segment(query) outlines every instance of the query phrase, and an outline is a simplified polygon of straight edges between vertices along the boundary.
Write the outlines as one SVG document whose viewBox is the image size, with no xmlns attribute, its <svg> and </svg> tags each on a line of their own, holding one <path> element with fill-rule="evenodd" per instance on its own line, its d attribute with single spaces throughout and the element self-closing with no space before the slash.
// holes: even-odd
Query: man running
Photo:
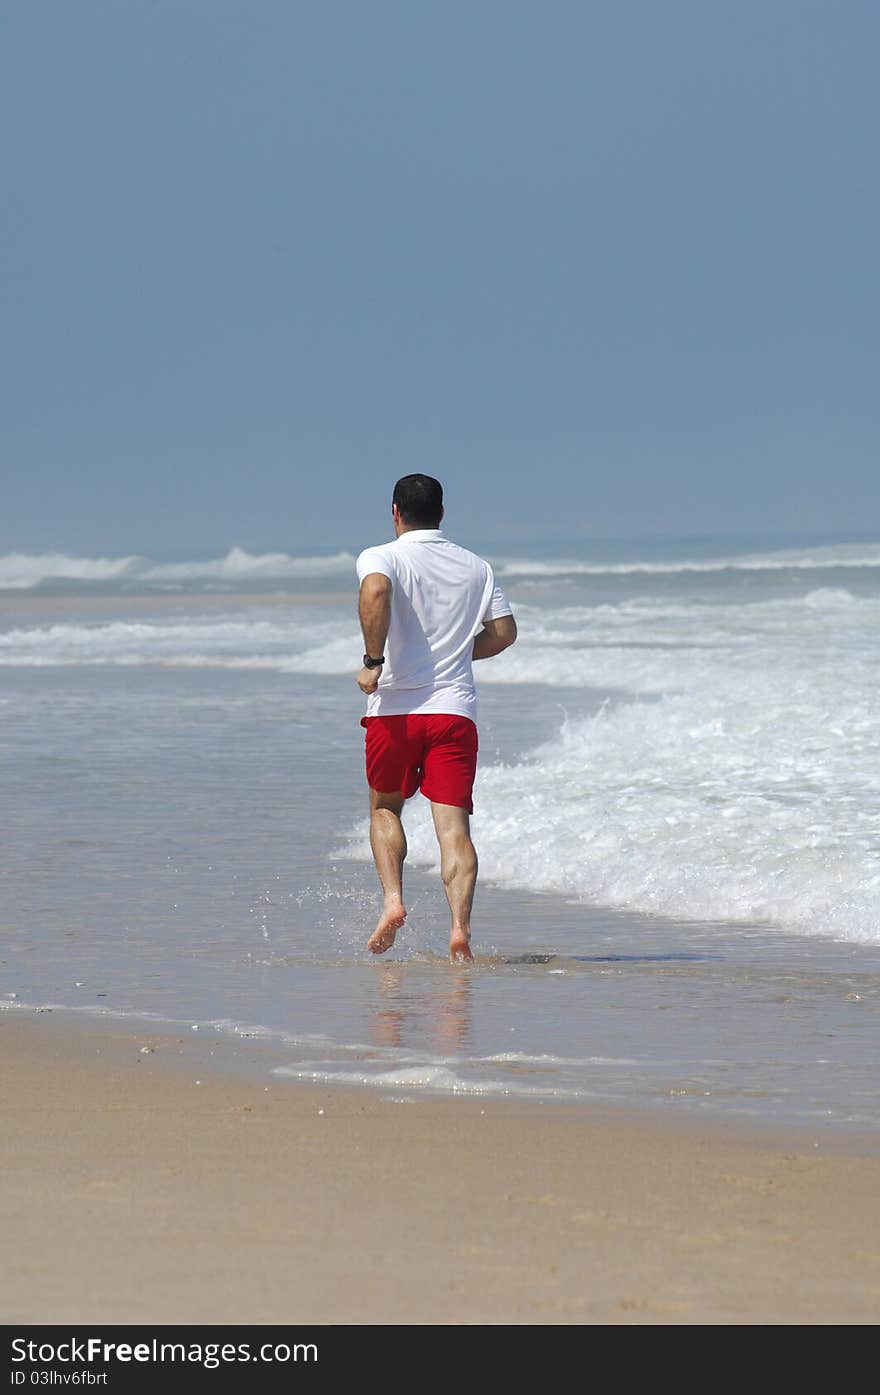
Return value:
<svg viewBox="0 0 880 1395">
<path fill-rule="evenodd" d="M 515 642 L 516 622 L 487 562 L 445 538 L 439 527 L 444 513 L 442 487 L 438 481 L 420 473 L 400 478 L 393 491 L 392 512 L 396 541 L 364 550 L 356 561 L 360 585 L 359 612 L 366 652 L 357 682 L 367 698 L 365 750 L 371 814 L 369 839 L 384 895 L 384 909 L 367 946 L 376 955 L 389 950 L 406 918 L 401 876 L 407 848 L 401 817 L 404 802 L 418 790 L 429 799 L 441 856 L 441 873 L 451 913 L 450 957 L 453 962 L 470 961 L 470 919 L 478 862 L 470 836 L 473 785 L 477 763 L 476 694 L 471 661 L 493 657 Z"/>
</svg>

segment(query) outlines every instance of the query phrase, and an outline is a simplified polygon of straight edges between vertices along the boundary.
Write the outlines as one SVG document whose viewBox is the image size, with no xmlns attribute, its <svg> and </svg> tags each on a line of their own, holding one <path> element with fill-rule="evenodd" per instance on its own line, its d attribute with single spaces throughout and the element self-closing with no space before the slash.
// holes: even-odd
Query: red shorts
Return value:
<svg viewBox="0 0 880 1395">
<path fill-rule="evenodd" d="M 367 780 L 371 789 L 381 793 L 401 793 L 408 799 L 419 789 L 430 801 L 461 807 L 473 813 L 472 793 L 477 761 L 478 741 L 476 725 L 471 719 L 453 714 L 411 714 L 363 718 L 361 723 L 366 729 L 365 747 Z"/>
</svg>

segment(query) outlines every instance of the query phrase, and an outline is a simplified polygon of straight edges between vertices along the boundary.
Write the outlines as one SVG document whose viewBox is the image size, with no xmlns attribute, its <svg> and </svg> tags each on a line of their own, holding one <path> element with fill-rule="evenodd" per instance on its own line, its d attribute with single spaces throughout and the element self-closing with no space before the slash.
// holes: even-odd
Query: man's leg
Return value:
<svg viewBox="0 0 880 1395">
<path fill-rule="evenodd" d="M 384 894 L 384 908 L 367 947 L 372 953 L 379 954 L 389 949 L 394 942 L 397 930 L 403 925 L 407 914 L 402 897 L 402 869 L 407 850 L 406 840 L 400 816 L 405 801 L 403 794 L 383 793 L 370 789 L 371 820 L 370 825 L 370 841 L 376 867 Z"/>
<path fill-rule="evenodd" d="M 473 957 L 469 946 L 470 934 L 470 918 L 478 867 L 476 852 L 470 837 L 470 817 L 467 809 L 431 801 L 431 806 L 435 829 L 441 853 L 441 873 L 452 917 L 450 937 L 450 957 L 453 962 L 471 961 Z"/>
</svg>

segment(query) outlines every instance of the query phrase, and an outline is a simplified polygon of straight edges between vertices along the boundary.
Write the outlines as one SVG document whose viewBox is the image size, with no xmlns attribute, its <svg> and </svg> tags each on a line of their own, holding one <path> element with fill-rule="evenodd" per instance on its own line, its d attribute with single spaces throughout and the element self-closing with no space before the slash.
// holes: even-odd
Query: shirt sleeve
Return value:
<svg viewBox="0 0 880 1395">
<path fill-rule="evenodd" d="M 483 617 L 483 621 L 495 620 L 512 615 L 512 610 L 500 586 L 495 582 L 487 610 Z"/>
<path fill-rule="evenodd" d="M 362 583 L 365 577 L 370 574 L 379 573 L 388 577 L 393 581 L 394 577 L 393 565 L 382 546 L 368 548 L 361 552 L 356 561 L 356 568 L 359 583 Z"/>
</svg>

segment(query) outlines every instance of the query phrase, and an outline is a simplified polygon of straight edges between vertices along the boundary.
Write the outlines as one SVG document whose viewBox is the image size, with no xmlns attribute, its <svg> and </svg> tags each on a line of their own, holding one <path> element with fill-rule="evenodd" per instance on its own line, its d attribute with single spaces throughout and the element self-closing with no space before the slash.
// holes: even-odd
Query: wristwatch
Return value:
<svg viewBox="0 0 880 1395">
<path fill-rule="evenodd" d="M 363 656 L 363 666 L 369 669 L 374 669 L 383 666 L 385 662 L 385 658 L 384 655 L 378 658 L 372 658 L 366 652 Z"/>
</svg>

